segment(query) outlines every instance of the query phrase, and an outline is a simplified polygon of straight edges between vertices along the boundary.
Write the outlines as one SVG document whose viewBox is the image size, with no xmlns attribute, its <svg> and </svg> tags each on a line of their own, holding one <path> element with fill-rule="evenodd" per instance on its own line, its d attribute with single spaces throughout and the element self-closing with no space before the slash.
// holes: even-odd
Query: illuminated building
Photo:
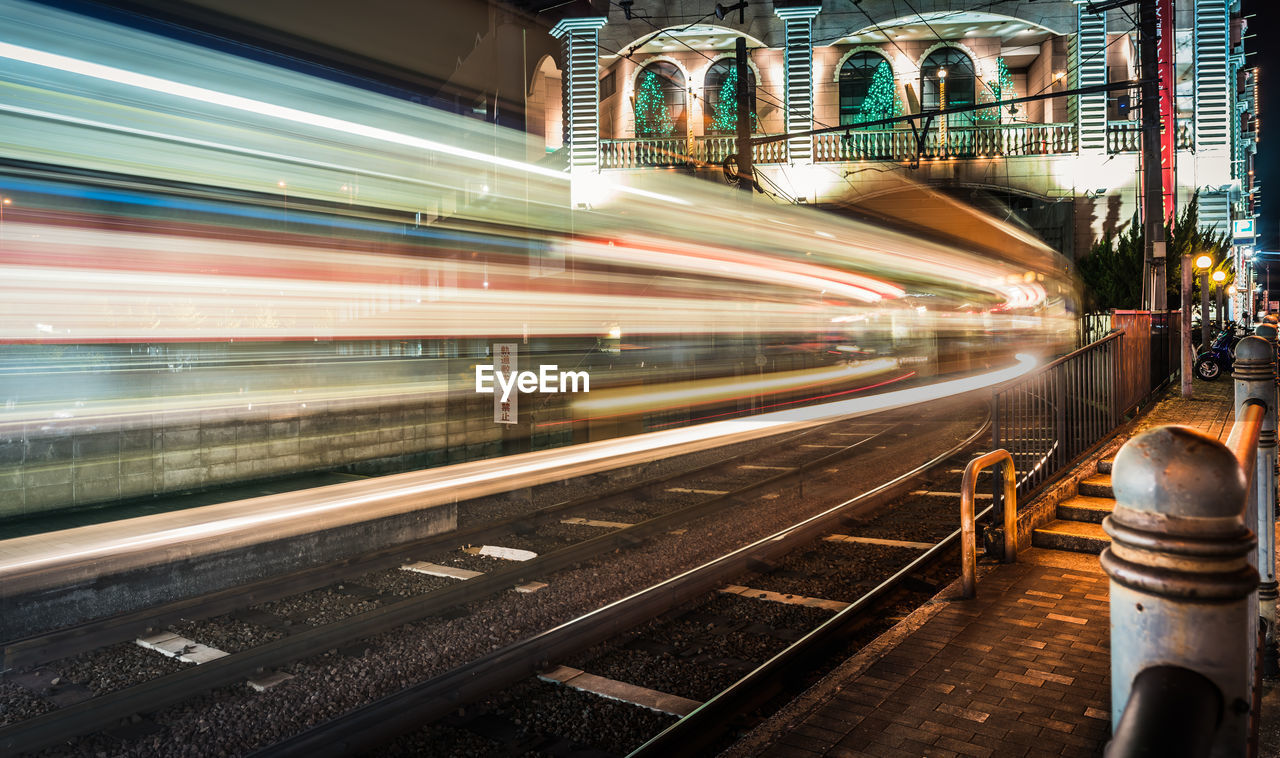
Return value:
<svg viewBox="0 0 1280 758">
<path fill-rule="evenodd" d="M 941 0 L 906 7 L 886 0 L 825 4 L 808 2 L 751 2 L 741 24 L 735 11 L 717 20 L 708 2 L 636 3 L 626 10 L 612 3 L 604 16 L 564 19 L 551 31 L 563 48 L 534 67 L 526 121 L 551 153 L 566 145 L 565 159 L 575 177 L 619 171 L 689 170 L 717 178 L 736 141 L 719 111 L 737 37 L 747 37 L 758 137 L 847 124 L 848 130 L 757 146 L 755 160 L 764 188 L 786 200 L 816 204 L 863 199 L 899 190 L 903 173 L 921 183 L 992 194 L 1014 208 L 1054 247 L 1079 256 L 1099 236 L 1126 226 L 1139 205 L 1141 132 L 1136 91 L 1116 91 L 948 116 L 945 143 L 936 120 L 925 140 L 918 170 L 908 168 L 918 149 L 908 126 L 857 128 L 858 122 L 905 112 L 917 98 L 924 109 L 986 102 L 1141 78 L 1134 7 L 1095 15 L 1083 2 L 985 3 L 972 12 Z M 1234 220 L 1250 217 L 1248 165 L 1253 143 L 1251 82 L 1237 85 L 1243 66 L 1243 27 L 1238 0 L 1195 0 L 1178 4 L 1175 39 L 1176 182 L 1178 207 L 1200 191 L 1202 223 L 1226 231 Z M 575 192 L 575 202 L 590 204 L 589 192 Z M 549 96 L 563 80 L 563 98 Z M 666 118 L 653 117 L 657 104 L 666 110 Z"/>
</svg>

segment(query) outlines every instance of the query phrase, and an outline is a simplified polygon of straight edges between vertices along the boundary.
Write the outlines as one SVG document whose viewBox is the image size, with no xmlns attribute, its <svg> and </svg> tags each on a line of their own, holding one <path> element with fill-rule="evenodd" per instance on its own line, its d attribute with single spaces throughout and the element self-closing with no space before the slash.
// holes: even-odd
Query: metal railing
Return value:
<svg viewBox="0 0 1280 758">
<path fill-rule="evenodd" d="M 1118 383 L 1122 332 L 1115 332 L 995 391 L 992 397 L 993 447 L 1008 450 L 1020 475 L 1016 491 L 1024 498 L 1118 426 L 1122 413 Z"/>
<path fill-rule="evenodd" d="M 1126 758 L 1142 756 L 1208 756 L 1212 747 L 1212 736 L 1220 723 L 1224 705 L 1221 691 L 1210 679 L 1192 670 L 1176 666 L 1153 666 L 1142 671 L 1134 680 L 1129 703 L 1105 751 L 1105 758 Z"/>
<path fill-rule="evenodd" d="M 1112 330 L 1112 316 L 1110 311 L 1082 313 L 1079 318 L 1078 342 L 1077 347 L 1084 347 L 1103 338 Z"/>
<path fill-rule="evenodd" d="M 1112 312 L 1112 328 L 1125 333 L 1119 370 L 1120 388 L 1120 409 L 1123 414 L 1135 409 L 1180 370 L 1179 315 L 1177 311 L 1143 311 L 1117 310 Z"/>
<path fill-rule="evenodd" d="M 998 388 L 992 395 L 993 448 L 1009 449 L 1019 473 L 1018 492 L 1024 499 L 1112 432 L 1126 415 L 1164 386 L 1179 369 L 1177 312 L 1114 311 L 1109 318 L 1114 331 L 1020 379 Z"/>
<path fill-rule="evenodd" d="M 1016 562 L 1017 551 L 1016 474 L 1013 458 L 1007 450 L 998 449 L 979 456 L 967 465 L 962 478 L 960 511 L 961 521 L 962 583 L 964 599 L 976 596 L 976 527 L 975 502 L 977 477 L 985 468 L 1002 463 L 1003 474 L 1003 519 L 1005 536 L 1004 545 L 1004 563 Z"/>
<path fill-rule="evenodd" d="M 1235 351 L 1235 422 L 1226 443 L 1195 430 L 1176 426 L 1158 427 L 1132 439 L 1117 453 L 1113 476 L 1117 505 L 1102 525 L 1113 541 L 1099 559 L 1110 580 L 1112 719 L 1116 727 L 1106 758 L 1134 758 L 1149 755 L 1212 756 L 1256 755 L 1261 672 L 1276 670 L 1274 629 L 1276 616 L 1275 547 L 1277 384 L 1274 326 L 1262 325 L 1257 336 L 1243 339 Z"/>
</svg>

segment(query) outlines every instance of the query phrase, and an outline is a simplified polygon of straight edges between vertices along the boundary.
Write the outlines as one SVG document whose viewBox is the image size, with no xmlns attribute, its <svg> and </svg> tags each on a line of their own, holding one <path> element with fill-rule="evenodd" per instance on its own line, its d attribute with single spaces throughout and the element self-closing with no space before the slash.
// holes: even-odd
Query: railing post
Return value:
<svg viewBox="0 0 1280 758">
<path fill-rule="evenodd" d="M 1252 647 L 1243 641 L 1257 620 L 1250 600 L 1259 576 L 1250 561 L 1257 541 L 1244 521 L 1245 479 L 1235 455 L 1219 441 L 1193 429 L 1167 425 L 1144 433 L 1127 442 L 1117 455 L 1113 477 L 1117 504 L 1103 526 L 1114 542 L 1099 558 L 1110 581 L 1112 725 L 1120 725 L 1136 675 L 1155 665 L 1175 665 L 1198 672 L 1218 686 L 1225 705 L 1210 755 L 1221 758 L 1246 755 L 1252 683 Z"/>
<path fill-rule="evenodd" d="M 1259 614 L 1266 633 L 1263 664 L 1264 674 L 1269 677 L 1280 675 L 1280 651 L 1277 647 L 1276 626 L 1277 586 L 1275 568 L 1275 531 L 1277 436 L 1277 394 L 1275 352 L 1276 328 L 1264 323 L 1257 328 L 1257 336 L 1244 338 L 1237 347 L 1234 371 L 1236 414 L 1239 419 L 1245 401 L 1252 399 L 1263 402 L 1267 408 L 1260 434 L 1254 475 L 1253 508 L 1258 539 L 1257 564 L 1260 577 L 1259 592 Z"/>
</svg>

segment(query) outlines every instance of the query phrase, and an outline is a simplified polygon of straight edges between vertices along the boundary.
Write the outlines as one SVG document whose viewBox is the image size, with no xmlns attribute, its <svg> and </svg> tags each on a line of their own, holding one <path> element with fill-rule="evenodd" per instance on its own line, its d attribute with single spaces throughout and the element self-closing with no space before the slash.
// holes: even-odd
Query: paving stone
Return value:
<svg viewBox="0 0 1280 758">
<path fill-rule="evenodd" d="M 1079 749 L 1099 755 L 1109 735 L 1107 606 L 1084 596 L 1104 593 L 1108 587 L 1100 569 L 1087 575 L 1079 568 L 1066 577 L 1035 563 L 1040 550 L 1033 549 L 1020 556 L 1020 563 L 998 566 L 980 582 L 978 599 L 950 602 L 891 650 L 844 684 L 840 691 L 812 709 L 804 722 L 815 728 L 795 728 L 785 745 L 816 750 L 813 740 L 832 734 L 829 755 L 897 755 L 1023 756 L 1046 750 Z M 844 732 L 836 740 L 831 725 L 840 723 Z M 783 755 L 771 748 L 765 755 Z"/>
</svg>

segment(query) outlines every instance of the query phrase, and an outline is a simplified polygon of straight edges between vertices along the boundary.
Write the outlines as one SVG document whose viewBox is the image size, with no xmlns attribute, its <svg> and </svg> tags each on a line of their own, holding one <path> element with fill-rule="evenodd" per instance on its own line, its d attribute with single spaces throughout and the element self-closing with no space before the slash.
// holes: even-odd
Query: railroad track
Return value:
<svg viewBox="0 0 1280 758">
<path fill-rule="evenodd" d="M 930 597 L 948 576 L 936 563 L 957 541 L 956 508 L 939 507 L 946 487 L 959 485 L 962 451 L 971 446 L 980 431 L 929 463 L 767 537 L 550 630 L 505 647 L 259 751 L 254 756 L 341 756 L 373 751 L 378 755 L 417 755 L 429 744 L 432 755 L 563 753 L 566 749 L 588 755 L 618 755 L 635 748 L 635 756 L 703 755 L 739 717 L 782 688 L 782 681 L 806 678 L 797 668 L 854 628 L 864 627 L 863 642 L 888 626 L 875 620 L 889 607 L 904 613 Z M 826 582 L 825 598 L 785 590 L 823 585 L 811 579 L 812 565 L 830 565 L 832 560 L 853 564 L 870 587 L 851 594 Z M 931 468 L 944 467 L 933 488 L 915 490 L 900 501 L 894 516 L 862 523 L 861 516 Z M 610 711 L 622 726 L 585 735 L 579 723 L 592 708 Z M 735 642 L 751 650 L 737 655 L 724 640 L 753 623 L 756 628 Z M 623 643 L 592 649 L 639 627 L 645 630 Z M 759 617 L 778 617 L 777 607 L 788 608 L 783 625 L 761 623 Z M 831 581 L 848 581 L 849 571 L 837 571 Z M 459 705 L 475 702 L 481 705 L 458 715 Z M 799 637 L 795 645 L 780 644 L 787 637 Z M 544 714 L 565 714 L 565 719 L 546 719 Z M 848 654 L 848 645 L 840 644 L 838 657 Z M 582 692 L 606 693 L 604 701 Z M 814 622 L 806 628 L 796 617 Z M 650 712 L 637 717 L 637 706 Z"/>
<path fill-rule="evenodd" d="M 279 671 L 286 662 L 327 655 L 422 619 L 447 619 L 481 597 L 506 593 L 509 589 L 670 532 L 762 490 L 791 487 L 814 469 L 833 465 L 895 432 L 899 420 L 871 432 L 862 419 L 862 431 L 851 432 L 848 421 L 788 437 L 770 453 L 751 451 L 689 471 L 665 474 L 607 492 L 579 497 L 496 523 L 477 526 L 408 548 L 402 546 L 363 563 L 328 567 L 249 588 L 249 603 L 285 593 L 291 588 L 336 581 L 333 577 L 374 570 L 404 578 L 398 567 L 407 553 L 431 558 L 433 550 L 456 547 L 459 539 L 477 542 L 496 536 L 511 544 L 530 544 L 538 541 L 571 542 L 529 561 L 519 562 L 460 583 L 445 577 L 431 578 L 435 590 L 399 599 L 363 584 L 339 585 L 337 595 L 347 601 L 332 624 L 276 624 L 263 644 L 78 702 L 72 696 L 65 707 L 0 729 L 0 747 L 14 753 L 65 743 L 68 736 L 111 729 L 215 688 L 242 686 L 244 680 Z M 151 627 L 177 613 L 188 618 L 226 612 L 237 605 L 237 594 L 229 592 L 171 607 L 98 624 L 38 640 L 28 640 L 6 647 L 6 661 L 24 661 L 26 670 L 68 648 L 85 647 L 88 639 L 127 639 L 144 623 Z M 575 542 L 563 535 L 538 535 L 539 528 L 576 519 L 579 523 L 563 525 L 578 533 L 611 527 L 609 533 Z M 568 516 L 572 512 L 606 516 L 628 511 L 632 518 L 647 516 L 634 523 Z M 249 626 L 263 619 L 261 610 L 232 620 Z M 644 504 L 636 504 L 637 493 L 647 493 Z M 453 564 L 485 559 L 469 556 Z M 436 566 L 447 566 L 451 559 L 440 558 Z M 137 654 L 131 642 L 125 644 L 131 654 Z"/>
</svg>

